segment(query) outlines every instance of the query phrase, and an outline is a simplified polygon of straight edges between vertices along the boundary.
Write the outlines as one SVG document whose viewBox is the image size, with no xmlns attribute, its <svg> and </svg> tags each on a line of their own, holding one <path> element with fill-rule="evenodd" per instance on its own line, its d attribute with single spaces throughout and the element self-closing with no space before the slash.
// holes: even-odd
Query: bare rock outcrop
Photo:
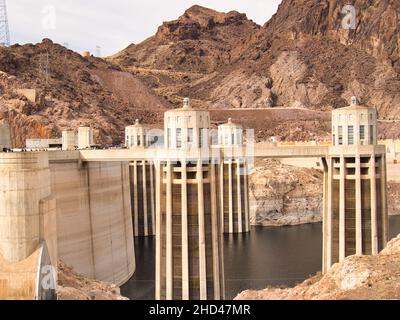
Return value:
<svg viewBox="0 0 400 320">
<path fill-rule="evenodd" d="M 400 299 L 400 235 L 389 243 L 388 246 L 379 255 L 373 256 L 351 256 L 346 258 L 343 262 L 335 264 L 325 275 L 317 275 L 307 280 L 293 288 L 271 288 L 259 291 L 245 291 L 239 294 L 235 299 L 242 300 L 350 300 L 361 300 Z"/>
<path fill-rule="evenodd" d="M 61 261 L 58 262 L 58 283 L 57 294 L 59 300 L 129 300 L 125 297 L 121 296 L 119 287 L 113 284 L 96 280 L 88 279 L 76 273 Z"/>
<path fill-rule="evenodd" d="M 301 168 L 282 164 L 277 160 L 262 160 L 256 166 L 255 171 L 250 178 L 250 193 L 251 223 L 254 225 L 271 226 L 294 225 L 317 222 L 322 221 L 322 172 L 318 170 L 314 169 Z"/>
<path fill-rule="evenodd" d="M 400 182 L 388 181 L 388 194 L 387 192 L 388 199 L 387 204 L 388 202 L 388 211 L 389 215 L 400 215 Z"/>
</svg>

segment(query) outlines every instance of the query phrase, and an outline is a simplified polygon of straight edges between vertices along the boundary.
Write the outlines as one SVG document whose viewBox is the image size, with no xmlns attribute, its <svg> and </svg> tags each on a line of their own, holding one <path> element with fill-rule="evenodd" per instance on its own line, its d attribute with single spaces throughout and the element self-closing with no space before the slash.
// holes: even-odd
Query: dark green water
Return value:
<svg viewBox="0 0 400 320">
<path fill-rule="evenodd" d="M 263 289 L 269 286 L 292 286 L 302 281 L 321 270 L 322 264 L 322 224 L 310 224 L 306 225 L 273 228 L 269 227 L 253 227 L 250 234 L 240 235 L 229 235 L 224 237 L 224 252 L 226 299 L 232 299 L 240 292 L 247 289 Z M 136 300 L 154 300 L 155 256 L 155 238 L 135 238 L 136 259 L 137 267 L 135 274 L 121 289 L 123 295 Z M 400 233 L 400 216 L 390 217 L 390 239 Z"/>
</svg>

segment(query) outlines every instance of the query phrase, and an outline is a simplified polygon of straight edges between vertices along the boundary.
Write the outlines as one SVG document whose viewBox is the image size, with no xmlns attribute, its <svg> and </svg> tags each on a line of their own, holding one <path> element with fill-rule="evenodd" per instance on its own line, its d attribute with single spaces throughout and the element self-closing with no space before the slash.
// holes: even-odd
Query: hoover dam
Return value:
<svg viewBox="0 0 400 320">
<path fill-rule="evenodd" d="M 333 112 L 334 121 L 332 146 L 290 146 L 282 147 L 255 143 L 244 137 L 243 129 L 230 121 L 218 130 L 219 140 L 214 145 L 208 132 L 210 125 L 210 112 L 191 108 L 189 99 L 185 99 L 182 108 L 165 112 L 165 135 L 155 144 L 148 140 L 146 127 L 138 123 L 126 135 L 127 149 L 91 150 L 93 138 L 90 128 L 78 131 L 79 150 L 75 150 L 72 139 L 63 133 L 62 150 L 52 151 L 12 151 L 10 147 L 7 126 L 2 129 L 0 161 L 1 178 L 0 247 L 0 299 L 50 299 L 56 296 L 55 287 L 42 284 L 50 270 L 42 266 L 51 266 L 53 281 L 56 277 L 55 269 L 59 258 L 84 276 L 121 285 L 127 282 L 135 272 L 135 222 L 155 215 L 155 239 L 156 299 L 224 299 L 224 270 L 222 233 L 236 233 L 249 232 L 247 175 L 255 158 L 320 158 L 324 166 L 323 269 L 324 273 L 335 263 L 354 253 L 376 254 L 385 247 L 387 241 L 386 166 L 386 148 L 376 143 L 376 109 L 358 105 L 357 99 L 353 99 L 350 106 Z M 154 167 L 155 181 L 152 175 L 138 177 L 137 170 L 129 169 L 137 160 Z M 147 198 L 155 200 L 155 208 L 148 202 Z"/>
</svg>

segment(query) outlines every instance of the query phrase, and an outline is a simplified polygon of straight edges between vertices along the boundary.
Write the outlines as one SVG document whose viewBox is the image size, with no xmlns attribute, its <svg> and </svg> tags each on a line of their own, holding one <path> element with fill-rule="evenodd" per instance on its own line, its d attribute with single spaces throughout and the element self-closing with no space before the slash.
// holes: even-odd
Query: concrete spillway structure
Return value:
<svg viewBox="0 0 400 320">
<path fill-rule="evenodd" d="M 388 220 L 386 192 L 386 169 L 385 146 L 376 145 L 377 125 L 377 115 L 375 109 L 360 105 L 354 97 L 351 106 L 332 111 L 332 145 L 326 158 L 324 179 L 323 271 L 325 272 L 335 263 L 341 261 L 347 256 L 357 254 L 373 255 L 377 254 L 386 246 L 388 234 Z"/>
<path fill-rule="evenodd" d="M 46 299 L 55 298 L 55 285 L 56 275 L 54 271 L 57 265 L 57 239 L 56 216 L 56 203 L 51 194 L 50 181 L 50 173 L 47 153 L 35 153 L 0 153 L 0 184 L 1 188 L 0 197 L 0 299 Z M 47 286 L 42 286 L 43 272 L 49 272 L 52 282 Z"/>
<path fill-rule="evenodd" d="M 249 197 L 248 192 L 248 171 L 246 158 L 235 153 L 226 155 L 221 161 L 219 168 L 219 181 L 220 199 L 219 203 L 221 214 L 221 225 L 223 233 L 244 233 L 250 231 Z M 243 147 L 243 130 L 242 126 L 235 124 L 229 118 L 228 123 L 218 126 L 218 143 L 220 147 Z"/>
<path fill-rule="evenodd" d="M 130 188 L 132 212 L 132 216 L 135 236 L 155 236 L 155 174 L 153 161 L 144 159 L 142 160 L 135 160 L 130 162 Z M 133 150 L 144 149 L 149 146 L 149 138 L 148 134 L 149 128 L 141 124 L 137 118 L 134 125 L 126 127 L 125 132 L 125 143 L 126 147 Z"/>
<path fill-rule="evenodd" d="M 222 235 L 219 224 L 219 211 L 217 203 L 217 176 L 218 166 L 211 161 L 207 151 L 209 147 L 208 131 L 210 120 L 208 111 L 196 111 L 190 107 L 188 99 L 185 99 L 184 108 L 166 112 L 165 116 L 166 148 L 170 150 L 176 150 L 179 156 L 173 157 L 158 158 L 156 162 L 157 181 L 156 196 L 156 299 L 167 300 L 195 300 L 224 299 L 224 283 Z"/>
</svg>

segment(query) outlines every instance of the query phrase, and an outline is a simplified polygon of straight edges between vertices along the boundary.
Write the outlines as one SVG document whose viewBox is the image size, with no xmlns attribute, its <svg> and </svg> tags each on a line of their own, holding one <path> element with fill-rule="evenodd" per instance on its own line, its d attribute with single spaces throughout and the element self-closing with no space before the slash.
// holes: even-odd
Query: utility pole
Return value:
<svg viewBox="0 0 400 320">
<path fill-rule="evenodd" d="M 8 19 L 7 15 L 6 0 L 0 0 L 0 46 L 9 46 L 10 44 L 10 37 Z"/>
</svg>

